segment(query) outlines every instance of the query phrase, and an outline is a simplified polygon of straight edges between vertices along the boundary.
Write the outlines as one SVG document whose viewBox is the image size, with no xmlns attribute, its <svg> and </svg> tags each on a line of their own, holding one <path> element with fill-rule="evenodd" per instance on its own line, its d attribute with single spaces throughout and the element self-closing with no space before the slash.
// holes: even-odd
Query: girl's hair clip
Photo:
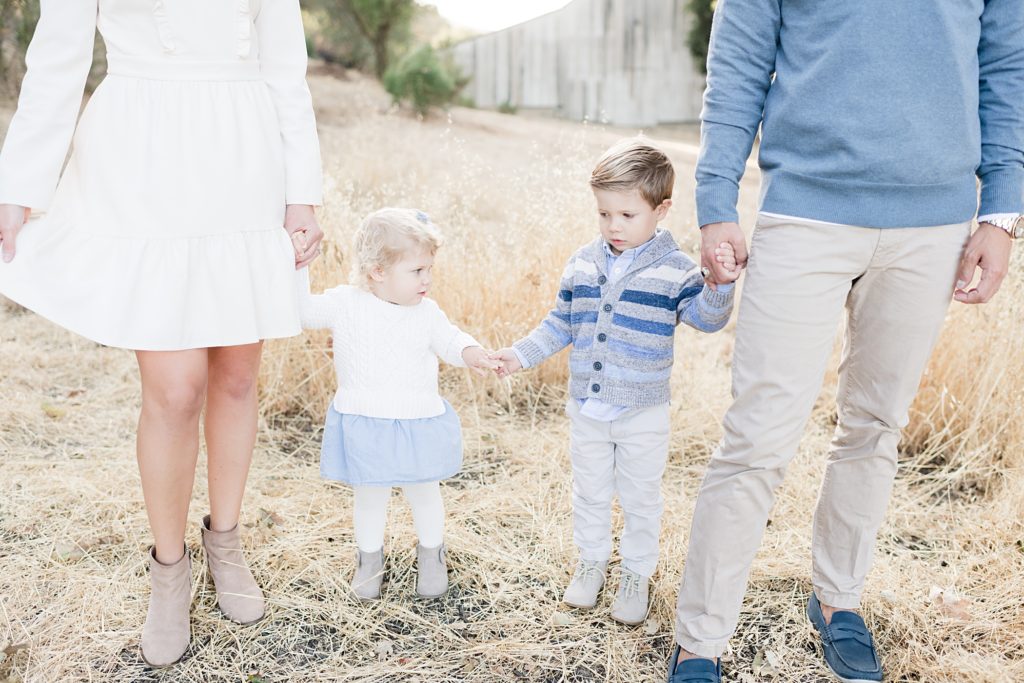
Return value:
<svg viewBox="0 0 1024 683">
<path fill-rule="evenodd" d="M 425 212 L 421 211 L 417 211 L 416 216 L 417 220 L 422 223 L 428 225 L 431 223 L 429 216 Z"/>
</svg>

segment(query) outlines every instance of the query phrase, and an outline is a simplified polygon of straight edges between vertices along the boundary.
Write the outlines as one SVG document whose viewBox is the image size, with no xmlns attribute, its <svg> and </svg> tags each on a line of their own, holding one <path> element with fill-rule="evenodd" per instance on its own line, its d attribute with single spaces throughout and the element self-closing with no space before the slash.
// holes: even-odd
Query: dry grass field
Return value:
<svg viewBox="0 0 1024 683">
<path fill-rule="evenodd" d="M 594 612 L 571 611 L 558 602 L 576 558 L 571 536 L 564 355 L 506 382 L 447 368 L 442 390 L 462 416 L 466 439 L 465 470 L 445 485 L 452 586 L 444 600 L 413 601 L 414 536 L 408 510 L 397 498 L 390 514 L 386 597 L 370 606 L 352 602 L 346 591 L 354 560 L 349 490 L 318 478 L 319 427 L 334 383 L 325 334 L 269 343 L 261 381 L 261 431 L 242 519 L 252 566 L 269 599 L 269 618 L 250 628 L 222 620 L 206 578 L 196 581 L 192 646 L 181 665 L 155 673 L 142 666 L 137 645 L 147 603 L 146 548 L 150 542 L 134 458 L 134 429 L 140 397 L 133 355 L 87 342 L 11 304 L 0 305 L 0 682 L 101 681 L 570 681 L 661 682 L 672 639 L 672 611 L 685 554 L 694 496 L 728 402 L 733 324 L 715 336 L 680 330 L 674 379 L 672 451 L 664 484 L 666 511 L 651 614 L 645 626 L 629 629 L 609 621 L 610 590 Z M 884 655 L 889 682 L 1024 682 L 1024 263 L 1018 246 L 1013 273 L 992 305 L 953 308 L 905 434 L 900 473 L 867 586 L 864 609 Z M 328 205 L 321 214 L 329 245 L 313 271 L 315 286 L 332 286 L 347 277 L 349 240 L 361 216 L 385 204 L 425 209 L 446 232 L 432 293 L 453 320 L 494 348 L 508 343 L 533 326 L 552 303 L 564 258 L 596 231 L 586 177 L 599 152 L 627 131 L 463 109 L 424 123 L 392 110 L 375 83 L 314 76 L 328 184 Z M 809 590 L 810 521 L 834 420 L 834 362 L 797 458 L 789 469 L 753 571 L 740 627 L 725 661 L 726 681 L 828 682 L 802 608 Z M 667 225 L 688 251 L 695 247 L 691 140 L 678 132 L 665 145 L 679 169 L 676 204 Z M 205 508 L 205 475 L 199 473 L 188 541 L 197 577 L 203 577 L 198 525 Z M 744 226 L 752 224 L 757 178 L 751 172 L 741 197 Z"/>
</svg>

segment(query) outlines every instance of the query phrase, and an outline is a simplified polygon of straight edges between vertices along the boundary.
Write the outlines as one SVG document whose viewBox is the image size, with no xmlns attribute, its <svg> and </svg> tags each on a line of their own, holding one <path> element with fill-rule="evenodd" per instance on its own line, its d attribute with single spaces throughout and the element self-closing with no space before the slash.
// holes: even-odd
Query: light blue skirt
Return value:
<svg viewBox="0 0 1024 683">
<path fill-rule="evenodd" d="M 460 472 L 463 457 L 461 427 L 458 415 L 448 402 L 444 400 L 445 412 L 437 417 L 418 419 L 386 419 L 339 413 L 331 405 L 326 418 L 321 453 L 321 475 L 326 479 L 344 482 L 353 485 L 391 486 L 444 480 Z"/>
</svg>

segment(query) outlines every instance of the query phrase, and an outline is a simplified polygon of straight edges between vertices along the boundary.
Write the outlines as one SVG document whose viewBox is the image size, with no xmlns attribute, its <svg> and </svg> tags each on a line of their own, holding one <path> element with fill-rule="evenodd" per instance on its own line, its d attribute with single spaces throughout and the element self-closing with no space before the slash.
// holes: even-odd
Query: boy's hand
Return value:
<svg viewBox="0 0 1024 683">
<path fill-rule="evenodd" d="M 724 284 L 728 282 L 735 282 L 740 276 L 741 269 L 738 265 L 735 248 L 730 242 L 722 242 L 714 249 L 715 258 L 716 262 L 721 265 L 726 281 L 718 284 Z"/>
<path fill-rule="evenodd" d="M 462 357 L 467 366 L 479 375 L 485 376 L 488 370 L 498 372 L 500 372 L 501 364 L 492 358 L 493 354 L 478 346 L 474 346 L 465 348 L 462 353 Z"/>
<path fill-rule="evenodd" d="M 518 355 L 511 347 L 506 347 L 490 355 L 491 359 L 497 361 L 499 365 L 497 372 L 498 377 L 505 378 L 522 369 L 522 365 L 519 360 Z"/>
</svg>

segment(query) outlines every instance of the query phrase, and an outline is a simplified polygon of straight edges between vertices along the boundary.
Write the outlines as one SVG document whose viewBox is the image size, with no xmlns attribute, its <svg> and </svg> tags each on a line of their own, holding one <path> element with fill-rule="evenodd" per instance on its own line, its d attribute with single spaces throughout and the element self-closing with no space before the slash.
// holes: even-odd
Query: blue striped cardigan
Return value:
<svg viewBox="0 0 1024 683">
<path fill-rule="evenodd" d="M 555 307 L 532 333 L 514 343 L 514 348 L 533 367 L 571 343 L 570 368 L 570 394 L 575 399 L 598 398 L 605 403 L 632 408 L 646 407 L 669 401 L 675 327 L 680 321 L 704 332 L 715 332 L 727 324 L 733 305 L 733 290 L 718 292 L 705 285 L 699 267 L 680 250 L 669 232 L 661 229 L 624 275 L 612 285 L 608 278 L 602 237 L 578 250 L 569 260 L 562 276 Z"/>
</svg>

